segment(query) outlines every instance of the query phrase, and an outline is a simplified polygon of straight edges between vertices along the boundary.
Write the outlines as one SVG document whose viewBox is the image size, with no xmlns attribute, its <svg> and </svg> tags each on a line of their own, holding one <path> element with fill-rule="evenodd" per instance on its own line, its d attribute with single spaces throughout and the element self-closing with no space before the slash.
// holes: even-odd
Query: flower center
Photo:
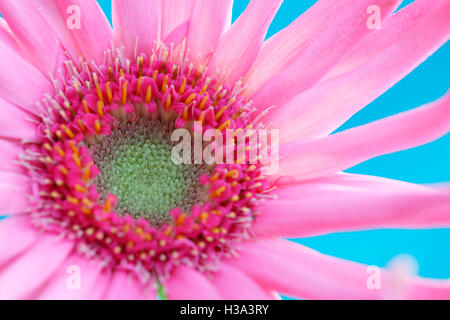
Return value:
<svg viewBox="0 0 450 320">
<path fill-rule="evenodd" d="M 198 203 L 202 195 L 202 188 L 199 182 L 199 177 L 208 172 L 204 165 L 176 164 L 172 159 L 172 152 L 175 142 L 171 141 L 170 136 L 174 129 L 173 124 L 169 124 L 156 120 L 140 120 L 134 123 L 121 121 L 107 136 L 87 142 L 94 161 L 101 173 L 93 180 L 102 202 L 110 192 L 117 197 L 116 212 L 122 215 L 129 214 L 135 218 L 145 218 L 153 225 L 158 227 L 171 221 L 170 211 L 177 207 L 186 212 L 190 212 L 194 204 Z"/>
</svg>

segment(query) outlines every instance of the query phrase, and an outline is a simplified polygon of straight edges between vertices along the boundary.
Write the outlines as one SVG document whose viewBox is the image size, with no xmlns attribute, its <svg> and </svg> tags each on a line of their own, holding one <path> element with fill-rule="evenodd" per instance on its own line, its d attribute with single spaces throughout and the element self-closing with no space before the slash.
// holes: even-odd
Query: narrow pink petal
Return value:
<svg viewBox="0 0 450 320">
<path fill-rule="evenodd" d="M 191 15 L 187 45 L 190 51 L 188 52 L 189 56 L 194 62 L 203 63 L 208 56 L 213 53 L 221 36 L 231 24 L 232 0 L 195 0 Z"/>
<path fill-rule="evenodd" d="M 182 24 L 189 20 L 192 11 L 194 0 L 166 0 L 162 2 L 162 18 L 161 25 L 162 39 L 166 39 L 172 32 Z M 187 29 L 183 36 L 187 36 Z"/>
<path fill-rule="evenodd" d="M 73 60 L 78 61 L 78 58 L 83 54 L 79 47 L 75 39 L 71 36 L 71 31 L 68 27 L 68 19 L 70 15 L 67 12 L 67 8 L 62 14 L 59 9 L 56 1 L 40 0 L 34 0 L 33 4 L 35 8 L 39 14 L 45 21 L 57 39 L 64 49 Z"/>
<path fill-rule="evenodd" d="M 233 83 L 245 75 L 252 65 L 264 41 L 268 29 L 283 0 L 252 0 L 246 9 L 242 14 L 226 33 L 221 38 L 213 55 L 210 65 L 213 69 L 216 69 L 225 74 L 228 82 Z"/>
<path fill-rule="evenodd" d="M 0 220 L 0 273 L 2 272 L 3 268 L 20 256 L 20 254 L 24 252 L 35 242 L 38 237 L 38 232 L 31 225 L 29 216 L 13 216 L 15 217 L 10 217 Z"/>
<path fill-rule="evenodd" d="M 19 54 L 21 54 L 21 50 L 18 44 L 5 20 L 1 17 L 0 18 L 0 42 L 1 42 L 8 46 Z"/>
<path fill-rule="evenodd" d="M 91 300 L 103 298 L 107 292 L 112 273 L 106 268 L 102 268 L 100 263 L 81 256 L 77 253 L 73 253 L 63 264 L 59 266 L 56 272 L 51 278 L 39 291 L 37 298 L 41 300 Z M 72 281 L 78 274 L 80 278 L 80 285 L 78 288 L 76 281 Z"/>
<path fill-rule="evenodd" d="M 114 38 L 117 44 L 125 46 L 125 52 L 129 58 L 134 57 L 135 53 L 138 55 L 144 52 L 148 57 L 158 38 L 159 26 L 158 15 L 158 0 L 149 0 L 145 1 L 139 0 L 112 0 L 112 15 L 114 30 Z"/>
<path fill-rule="evenodd" d="M 258 235 L 264 236 L 301 237 L 314 236 L 328 233 L 381 228 L 428 228 L 450 226 L 450 191 L 440 191 L 417 185 L 383 178 L 352 174 L 338 174 L 333 176 L 295 185 L 282 187 L 272 192 L 277 198 L 268 200 L 258 207 L 260 213 L 253 224 L 254 232 Z"/>
<path fill-rule="evenodd" d="M 1 98 L 0 99 L 0 138 L 5 138 L 19 140 L 35 140 L 36 136 L 36 124 L 30 121 L 33 117 L 32 115 L 25 111 Z"/>
<path fill-rule="evenodd" d="M 179 44 L 186 38 L 187 32 L 189 28 L 189 21 L 186 21 L 177 27 L 169 34 L 165 37 L 163 41 L 165 45 L 169 47 L 173 45 L 174 48 Z"/>
<path fill-rule="evenodd" d="M 25 175 L 16 172 L 2 171 L 0 170 L 0 216 L 18 214 L 23 213 L 29 209 L 30 205 L 29 201 L 28 196 L 31 192 L 30 187 L 30 183 L 29 178 Z"/>
<path fill-rule="evenodd" d="M 449 2 L 446 0 L 416 0 L 404 8 L 394 14 L 383 22 L 380 30 L 376 30 L 363 39 L 347 54 L 345 58 L 341 61 L 327 74 L 327 78 L 352 70 L 373 58 L 378 54 L 390 46 L 394 45 L 405 33 L 412 29 L 431 13 L 440 7 L 442 11 L 447 10 L 445 6 Z M 427 32 L 423 30 L 421 32 Z"/>
<path fill-rule="evenodd" d="M 260 111 L 273 105 L 281 107 L 295 96 L 313 85 L 323 77 L 358 41 L 371 32 L 367 25 L 368 16 L 367 12 L 367 8 L 372 5 L 380 7 L 382 18 L 386 17 L 398 4 L 400 0 L 362 0 L 360 1 L 343 1 L 339 4 L 346 4 L 335 18 L 330 21 L 329 27 L 318 34 L 313 43 L 285 69 L 272 77 L 262 86 L 260 87 L 252 97 L 255 107 Z"/>
<path fill-rule="evenodd" d="M 145 285 L 141 284 L 139 280 L 133 276 L 130 272 L 122 271 L 117 271 L 113 273 L 105 298 L 105 299 L 112 300 L 152 300 L 156 299 L 156 294 L 153 288 L 149 285 Z"/>
<path fill-rule="evenodd" d="M 44 20 L 38 13 L 33 3 L 27 0 L 0 0 L 0 11 L 17 39 L 25 50 L 28 58 L 45 76 L 49 77 L 56 69 L 57 56 L 60 55 L 62 50 L 47 24 Z"/>
<path fill-rule="evenodd" d="M 70 21 L 69 18 L 77 12 L 69 9 L 78 7 L 80 11 L 80 28 L 70 28 L 69 31 L 72 37 L 87 60 L 93 60 L 100 64 L 103 60 L 105 50 L 111 47 L 112 35 L 112 29 L 105 15 L 96 0 L 55 0 L 61 15 L 65 22 Z"/>
<path fill-rule="evenodd" d="M 248 86 L 247 92 L 250 96 L 267 81 L 276 74 L 287 68 L 291 64 L 318 38 L 323 31 L 333 24 L 336 18 L 346 13 L 343 8 L 352 6 L 352 1 L 319 0 L 314 5 L 287 27 L 276 34 L 265 42 L 254 64 L 246 76 L 245 79 Z"/>
<path fill-rule="evenodd" d="M 0 62 L 0 68 L 2 71 L 0 74 L 0 97 L 23 108 L 33 113 L 37 113 L 38 110 L 35 104 L 38 100 L 42 98 L 45 93 L 51 93 L 53 90 L 49 81 L 32 65 L 23 58 L 18 55 L 11 47 L 4 43 L 0 42 L 0 53 L 1 57 Z"/>
<path fill-rule="evenodd" d="M 0 172 L 4 172 L 25 173 L 24 168 L 17 164 L 19 160 L 18 156 L 23 150 L 21 145 L 19 141 L 10 140 L 8 139 L 0 138 L 0 150 L 2 151 L 2 155 L 0 159 Z M 0 173 L 0 181 L 3 179 Z"/>
<path fill-rule="evenodd" d="M 371 277 L 375 274 L 364 265 L 324 255 L 301 245 L 285 240 L 270 239 L 243 243 L 239 259 L 230 259 L 229 263 L 239 268 L 260 283 L 264 285 L 289 296 L 310 299 L 385 299 L 391 296 L 392 285 L 395 280 L 389 272 L 380 270 L 380 288 L 371 286 Z M 448 299 L 450 295 L 450 280 L 442 281 L 410 277 L 405 284 L 406 289 L 403 299 Z"/>
<path fill-rule="evenodd" d="M 174 300 L 217 300 L 221 298 L 213 285 L 206 277 L 191 268 L 183 266 L 179 266 L 171 275 L 169 279 L 165 283 L 164 287 L 169 299 Z"/>
<path fill-rule="evenodd" d="M 280 141 L 285 141 L 297 139 L 308 139 L 326 136 L 336 129 L 358 111 L 385 92 L 422 62 L 443 44 L 447 41 L 450 35 L 450 2 L 433 1 L 418 20 L 407 20 L 410 14 L 414 16 L 414 7 L 408 7 L 402 10 L 404 18 L 399 18 L 398 24 L 405 20 L 409 27 L 389 46 L 370 60 L 354 70 L 323 81 L 297 96 L 285 106 L 275 111 L 274 115 L 267 118 L 275 128 L 284 128 L 280 135 Z M 385 35 L 380 33 L 380 39 Z"/>
<path fill-rule="evenodd" d="M 222 263 L 218 272 L 214 273 L 213 280 L 213 284 L 222 298 L 226 300 L 273 300 L 274 296 L 268 293 L 268 292 L 246 275 L 237 269 L 225 263 Z"/>
<path fill-rule="evenodd" d="M 0 300 L 32 299 L 37 289 L 47 281 L 67 257 L 74 246 L 74 242 L 66 240 L 61 240 L 57 237 L 53 235 L 42 235 L 25 253 L 1 270 L 0 275 Z"/>
<path fill-rule="evenodd" d="M 424 106 L 358 127 L 334 134 L 324 138 L 302 142 L 291 142 L 280 146 L 280 169 L 277 175 L 284 176 L 290 176 L 295 180 L 308 180 L 328 175 L 345 169 L 374 157 L 414 147 L 428 143 L 446 134 L 450 129 L 450 94 L 447 94 L 444 98 Z"/>
</svg>

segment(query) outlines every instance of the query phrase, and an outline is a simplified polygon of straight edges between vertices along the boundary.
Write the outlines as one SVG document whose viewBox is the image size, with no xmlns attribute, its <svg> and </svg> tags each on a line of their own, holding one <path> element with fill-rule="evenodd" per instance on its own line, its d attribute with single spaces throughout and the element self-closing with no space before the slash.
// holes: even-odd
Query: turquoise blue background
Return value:
<svg viewBox="0 0 450 320">
<path fill-rule="evenodd" d="M 379 230 L 360 232 L 342 233 L 310 238 L 294 240 L 324 253 L 372 265 L 384 266 L 395 255 L 406 253 L 415 257 L 419 265 L 419 274 L 426 277 L 443 278 L 450 278 L 450 229 L 438 229 L 434 230 Z M 450 86 L 450 44 L 447 43 L 424 63 L 391 89 L 348 121 L 340 130 L 363 124 L 403 111 L 411 109 L 436 99 L 444 94 Z M 350 172 L 374 175 L 417 183 L 428 183 L 450 181 L 450 133 L 439 140 L 421 147 L 376 158 L 348 170 Z M 269 30 L 269 37 L 286 26 L 310 7 L 316 1 L 310 0 L 285 0 Z M 233 10 L 233 17 L 235 20 L 245 8 L 250 0 L 236 0 Z M 111 12 L 110 0 L 98 0 L 110 20 Z M 413 0 L 404 0 L 402 6 L 409 4 Z"/>
</svg>

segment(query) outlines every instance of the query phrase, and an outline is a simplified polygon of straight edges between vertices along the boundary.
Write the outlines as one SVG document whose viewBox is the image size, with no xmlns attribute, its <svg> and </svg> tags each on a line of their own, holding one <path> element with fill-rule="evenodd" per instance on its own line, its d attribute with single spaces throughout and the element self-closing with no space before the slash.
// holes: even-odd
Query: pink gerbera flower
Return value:
<svg viewBox="0 0 450 320">
<path fill-rule="evenodd" d="M 450 191 L 374 177 L 340 173 L 344 169 L 375 156 L 427 143 L 447 133 L 450 127 L 450 96 L 418 109 L 336 134 L 329 135 L 352 115 L 386 91 L 449 39 L 450 31 L 450 2 L 446 0 L 418 0 L 394 14 L 400 0 L 321 0 L 291 25 L 265 42 L 266 31 L 283 0 L 253 0 L 234 24 L 229 25 L 233 0 L 113 0 L 113 30 L 95 0 L 1 0 L 0 41 L 0 147 L 0 213 L 11 216 L 0 222 L 0 298 L 62 299 L 71 298 L 98 299 L 145 298 L 194 299 L 273 299 L 279 293 L 302 298 L 388 298 L 397 296 L 401 287 L 401 298 L 450 298 L 450 282 L 396 275 L 382 270 L 377 288 L 368 285 L 368 267 L 324 255 L 277 237 L 302 237 L 338 231 L 390 227 L 422 228 L 450 225 Z M 175 164 L 171 158 L 171 134 L 177 127 L 195 131 L 194 122 L 219 131 L 269 128 L 280 129 L 280 169 L 276 175 L 265 175 L 260 157 L 255 164 Z M 379 8 L 381 29 L 369 28 L 367 8 Z"/>
</svg>

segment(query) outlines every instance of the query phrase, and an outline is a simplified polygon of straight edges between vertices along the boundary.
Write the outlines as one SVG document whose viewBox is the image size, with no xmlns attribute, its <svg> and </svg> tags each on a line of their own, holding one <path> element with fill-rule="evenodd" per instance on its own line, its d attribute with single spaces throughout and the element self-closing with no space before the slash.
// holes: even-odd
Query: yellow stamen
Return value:
<svg viewBox="0 0 450 320">
<path fill-rule="evenodd" d="M 94 125 L 96 133 L 99 134 L 101 131 L 101 125 L 98 119 L 96 119 Z"/>
<path fill-rule="evenodd" d="M 60 167 L 59 165 L 59 170 L 63 175 L 67 175 L 68 173 L 68 169 L 65 167 L 61 165 Z"/>
<path fill-rule="evenodd" d="M 85 100 L 82 101 L 84 112 L 86 113 L 90 113 L 89 107 L 88 106 Z"/>
<path fill-rule="evenodd" d="M 91 164 L 88 164 L 84 169 L 83 176 L 83 180 L 84 182 L 88 182 L 89 180 L 90 174 L 90 170 Z"/>
<path fill-rule="evenodd" d="M 49 143 L 46 143 L 43 145 L 46 150 L 48 151 L 52 151 L 52 149 Z"/>
<path fill-rule="evenodd" d="M 228 104 L 227 106 L 225 106 L 219 110 L 220 111 L 216 113 L 215 118 L 217 122 L 222 116 L 227 109 L 228 108 Z"/>
<path fill-rule="evenodd" d="M 207 111 L 202 111 L 198 120 L 201 124 L 202 122 L 203 124 L 205 116 L 206 112 Z"/>
<path fill-rule="evenodd" d="M 152 95 L 152 90 L 150 84 L 147 89 L 147 90 L 145 98 L 145 103 L 149 103 L 151 99 Z"/>
<path fill-rule="evenodd" d="M 79 155 L 79 152 L 77 147 L 74 141 L 70 141 L 69 143 L 72 150 L 74 154 Z"/>
<path fill-rule="evenodd" d="M 235 169 L 232 170 L 228 172 L 227 171 L 226 177 L 230 178 L 230 177 L 234 179 L 238 178 L 239 174 L 239 171 Z"/>
<path fill-rule="evenodd" d="M 141 75 L 138 80 L 136 91 L 137 95 L 140 95 L 140 90 L 143 78 Z"/>
<path fill-rule="evenodd" d="M 165 109 L 168 110 L 171 104 L 172 99 L 171 94 L 169 94 L 166 100 L 165 105 Z"/>
<path fill-rule="evenodd" d="M 109 67 L 108 70 L 109 77 L 109 81 L 113 82 L 112 81 L 114 80 L 113 75 L 112 67 Z"/>
<path fill-rule="evenodd" d="M 184 213 L 181 213 L 179 217 L 178 217 L 176 221 L 176 225 L 179 226 L 183 224 L 185 220 L 186 216 Z"/>
<path fill-rule="evenodd" d="M 108 102 L 110 104 L 112 103 L 113 97 L 112 91 L 110 86 L 110 82 L 107 82 L 105 86 Z"/>
<path fill-rule="evenodd" d="M 210 198 L 212 198 L 219 197 L 226 189 L 225 185 L 220 187 L 215 190 L 215 191 L 210 194 Z"/>
<path fill-rule="evenodd" d="M 163 59 L 162 72 L 165 72 L 166 67 L 167 63 L 168 53 L 169 55 L 168 51 L 164 51 L 163 55 Z"/>
<path fill-rule="evenodd" d="M 218 128 L 219 131 L 222 131 L 224 129 L 229 129 L 230 127 L 230 121 L 229 119 L 227 120 L 221 124 Z"/>
<path fill-rule="evenodd" d="M 87 191 L 88 190 L 84 187 L 78 184 L 75 185 L 75 190 L 80 192 L 82 193 L 86 193 Z"/>
<path fill-rule="evenodd" d="M 103 96 L 102 91 L 98 82 L 97 74 L 94 73 L 93 76 L 96 89 L 97 95 L 99 99 L 99 100 L 103 102 Z"/>
<path fill-rule="evenodd" d="M 71 139 L 75 137 L 74 133 L 64 124 L 62 124 L 61 127 L 64 131 L 67 136 Z"/>
<path fill-rule="evenodd" d="M 230 199 L 230 201 L 235 202 L 237 202 L 239 200 L 239 196 L 235 195 Z"/>
<path fill-rule="evenodd" d="M 86 132 L 86 128 L 83 123 L 81 119 L 78 119 L 77 122 L 79 127 L 83 134 L 87 133 Z"/>
<path fill-rule="evenodd" d="M 167 76 L 166 74 L 163 80 L 162 89 L 161 88 L 162 93 L 165 93 L 167 89 L 168 78 L 168 74 Z"/>
<path fill-rule="evenodd" d="M 139 76 L 140 78 L 143 74 L 143 57 L 139 57 L 138 59 L 139 69 Z"/>
<path fill-rule="evenodd" d="M 209 94 L 207 92 L 206 94 L 203 98 L 199 106 L 199 109 L 202 110 L 203 110 L 209 98 Z"/>
<path fill-rule="evenodd" d="M 99 100 L 97 103 L 97 112 L 100 118 L 101 118 L 105 115 L 104 114 L 103 110 L 104 104 L 103 102 Z"/>
<path fill-rule="evenodd" d="M 185 108 L 184 108 L 182 117 L 184 121 L 187 121 L 188 119 L 188 108 L 186 105 Z"/>
<path fill-rule="evenodd" d="M 63 149 L 57 145 L 56 144 L 55 149 L 57 152 L 61 157 L 65 157 L 65 153 Z"/>
<path fill-rule="evenodd" d="M 69 202 L 76 205 L 79 204 L 79 199 L 76 198 L 72 196 L 68 195 L 66 198 Z"/>
<path fill-rule="evenodd" d="M 206 91 L 208 87 L 208 86 L 209 85 L 205 84 L 201 91 L 198 93 L 201 95 L 203 95 Z"/>
<path fill-rule="evenodd" d="M 215 182 L 220 176 L 221 175 L 217 172 L 212 176 L 211 181 L 211 182 Z"/>
<path fill-rule="evenodd" d="M 82 166 L 79 156 L 77 154 L 73 154 L 73 159 L 76 164 L 80 169 Z"/>
</svg>

